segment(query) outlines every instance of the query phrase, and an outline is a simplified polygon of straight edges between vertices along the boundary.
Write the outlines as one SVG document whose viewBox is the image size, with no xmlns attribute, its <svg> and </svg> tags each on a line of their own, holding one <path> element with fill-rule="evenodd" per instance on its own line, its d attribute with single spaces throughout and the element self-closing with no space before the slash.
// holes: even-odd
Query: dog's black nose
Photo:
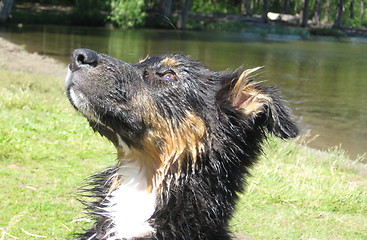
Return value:
<svg viewBox="0 0 367 240">
<path fill-rule="evenodd" d="M 93 66 L 93 67 L 97 66 L 98 62 L 98 53 L 94 51 L 89 49 L 80 48 L 75 50 L 74 51 L 72 55 L 72 60 L 70 65 L 70 69 L 73 71 L 75 71 L 79 69 L 80 68 L 87 66 Z"/>
</svg>

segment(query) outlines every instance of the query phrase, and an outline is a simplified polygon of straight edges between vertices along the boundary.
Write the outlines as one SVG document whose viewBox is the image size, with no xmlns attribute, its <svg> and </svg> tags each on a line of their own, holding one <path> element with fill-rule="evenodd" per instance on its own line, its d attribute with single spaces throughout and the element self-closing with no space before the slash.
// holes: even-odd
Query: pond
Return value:
<svg viewBox="0 0 367 240">
<path fill-rule="evenodd" d="M 319 136 L 308 144 L 313 148 L 324 149 L 336 146 L 340 146 L 348 152 L 352 158 L 367 152 L 367 39 L 342 39 L 326 38 L 302 39 L 297 37 L 253 34 L 249 33 L 182 32 L 171 30 L 112 30 L 100 28 L 90 28 L 47 26 L 26 26 L 21 28 L 13 27 L 0 27 L 0 36 L 17 44 L 25 46 L 26 50 L 53 57 L 65 63 L 69 62 L 69 56 L 73 49 L 81 47 L 93 49 L 110 55 L 128 62 L 135 62 L 149 55 L 160 55 L 168 53 L 181 53 L 201 61 L 214 70 L 235 69 L 240 66 L 247 68 L 258 66 L 265 66 L 257 78 L 269 85 L 276 85 L 289 102 L 304 133 L 310 131 L 312 136 Z"/>
</svg>

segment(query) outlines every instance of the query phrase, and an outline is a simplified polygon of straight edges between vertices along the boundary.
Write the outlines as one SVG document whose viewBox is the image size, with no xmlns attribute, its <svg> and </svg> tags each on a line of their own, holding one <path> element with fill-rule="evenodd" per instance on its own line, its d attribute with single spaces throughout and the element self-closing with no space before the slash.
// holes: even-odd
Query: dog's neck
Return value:
<svg viewBox="0 0 367 240">
<path fill-rule="evenodd" d="M 114 226 L 108 234 L 114 233 L 115 237 L 130 239 L 149 235 L 153 230 L 148 221 L 154 211 L 155 207 L 156 194 L 148 189 L 148 183 L 146 175 L 146 170 L 136 161 L 130 161 L 119 167 L 116 173 L 121 180 L 120 185 L 109 194 L 105 210 L 107 215 L 112 221 Z"/>
<path fill-rule="evenodd" d="M 151 188 L 148 179 L 148 173 L 146 168 L 140 159 L 122 159 L 118 158 L 119 164 L 116 172 L 109 180 L 111 183 L 110 192 L 105 200 L 104 209 L 103 209 L 108 218 L 112 220 L 113 227 L 105 234 L 108 236 L 114 236 L 111 238 L 132 239 L 151 235 L 153 229 L 148 222 L 155 210 L 156 194 Z M 120 147 L 124 148 L 125 153 L 129 153 L 129 149 L 125 143 L 120 140 Z"/>
</svg>

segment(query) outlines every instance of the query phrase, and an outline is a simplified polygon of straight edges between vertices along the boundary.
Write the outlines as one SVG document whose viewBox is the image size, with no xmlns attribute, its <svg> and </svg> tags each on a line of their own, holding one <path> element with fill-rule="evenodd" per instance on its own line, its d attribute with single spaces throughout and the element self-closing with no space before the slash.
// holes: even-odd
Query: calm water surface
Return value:
<svg viewBox="0 0 367 240">
<path fill-rule="evenodd" d="M 235 69 L 241 65 L 247 68 L 258 66 L 265 66 L 258 78 L 270 85 L 277 85 L 288 100 L 304 132 L 309 131 L 314 135 L 319 135 L 310 145 L 320 149 L 324 149 L 336 146 L 342 146 L 353 157 L 367 152 L 367 40 L 359 39 L 336 40 L 329 38 L 306 40 L 275 36 L 265 36 L 250 34 L 234 33 L 183 32 L 159 30 L 139 30 L 129 31 L 92 28 L 77 28 L 46 26 L 30 26 L 19 29 L 14 27 L 0 28 L 0 36 L 25 47 L 29 52 L 36 52 L 56 58 L 66 64 L 73 49 L 81 47 L 93 49 L 110 55 L 128 62 L 135 62 L 149 55 L 160 55 L 168 53 L 183 53 L 201 61 L 214 70 Z"/>
</svg>

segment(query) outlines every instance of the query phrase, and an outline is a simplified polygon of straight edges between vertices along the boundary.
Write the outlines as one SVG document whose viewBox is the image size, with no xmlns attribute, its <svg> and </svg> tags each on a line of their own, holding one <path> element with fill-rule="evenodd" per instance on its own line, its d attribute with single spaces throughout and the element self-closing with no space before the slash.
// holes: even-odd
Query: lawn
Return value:
<svg viewBox="0 0 367 240">
<path fill-rule="evenodd" d="M 64 79 L 26 73 L 8 71 L 0 68 L 0 185 L 1 193 L 0 210 L 0 239 L 67 239 L 89 224 L 77 199 L 77 189 L 88 176 L 113 164 L 116 157 L 114 148 L 108 141 L 92 131 L 86 120 L 71 107 L 64 93 Z M 252 172 L 253 176 L 248 181 L 247 191 L 241 197 L 231 224 L 233 231 L 249 235 L 256 239 L 367 239 L 367 177 L 357 172 L 367 167 L 357 161 L 350 161 L 341 150 L 322 152 L 303 147 L 300 141 L 282 141 L 270 139 L 265 145 L 265 155 Z"/>
</svg>

